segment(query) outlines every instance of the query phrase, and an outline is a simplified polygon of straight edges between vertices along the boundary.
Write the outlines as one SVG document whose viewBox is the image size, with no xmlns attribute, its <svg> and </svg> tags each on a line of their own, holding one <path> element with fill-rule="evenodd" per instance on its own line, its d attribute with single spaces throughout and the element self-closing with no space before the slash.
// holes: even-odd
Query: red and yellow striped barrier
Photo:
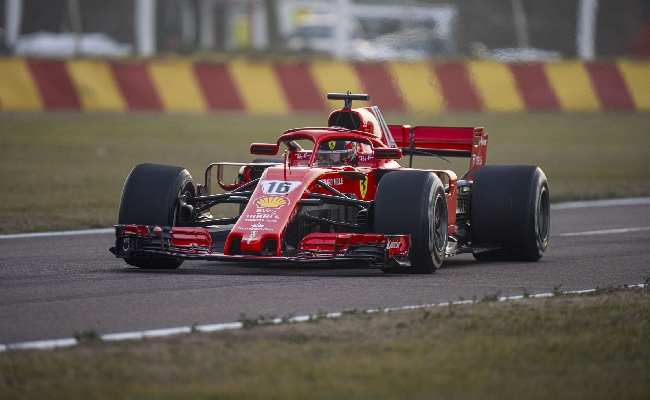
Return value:
<svg viewBox="0 0 650 400">
<path fill-rule="evenodd" d="M 139 111 L 196 112 L 237 110 L 252 113 L 280 114 L 294 112 L 330 110 L 339 106 L 326 101 L 325 92 L 371 93 L 372 103 L 387 111 L 438 113 L 448 111 L 484 111 L 507 112 L 539 111 L 587 112 L 624 110 L 650 112 L 650 62 L 623 60 L 588 63 L 573 61 L 550 63 L 503 64 L 491 61 L 356 63 L 332 61 L 298 62 L 271 62 L 238 60 L 227 63 L 183 60 L 114 61 L 90 59 L 50 60 L 0 57 L 0 111 L 74 110 L 107 112 L 122 111 Z"/>
</svg>

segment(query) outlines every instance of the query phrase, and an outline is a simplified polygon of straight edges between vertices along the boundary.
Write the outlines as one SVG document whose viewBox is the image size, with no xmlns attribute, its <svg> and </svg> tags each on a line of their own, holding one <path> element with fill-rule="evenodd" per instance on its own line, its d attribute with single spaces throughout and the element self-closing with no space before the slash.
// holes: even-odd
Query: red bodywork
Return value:
<svg viewBox="0 0 650 400">
<path fill-rule="evenodd" d="M 116 230 L 117 241 L 115 254 L 119 257 L 129 257 L 136 254 L 194 259 L 303 261 L 366 260 L 372 264 L 409 263 L 410 236 L 363 232 L 335 232 L 358 223 L 345 216 L 346 207 L 369 208 L 375 198 L 378 182 L 387 171 L 405 169 L 397 161 L 403 153 L 408 155 L 428 153 L 444 156 L 470 157 L 470 169 L 460 179 L 471 182 L 477 169 L 485 164 L 488 137 L 481 128 L 413 127 L 406 125 L 386 125 L 377 107 L 338 110 L 331 112 L 327 127 L 291 129 L 280 136 L 276 144 L 252 143 L 250 153 L 270 156 L 277 155 L 285 145 L 281 161 L 266 168 L 255 185 L 251 176 L 257 163 L 214 163 L 207 168 L 205 185 L 198 185 L 193 204 L 215 198 L 210 192 L 211 169 L 217 167 L 219 185 L 235 199 L 240 192 L 249 198 L 235 223 L 219 237 L 209 226 L 152 227 L 133 225 L 117 225 Z M 319 164 L 315 150 L 338 139 L 354 143 L 358 154 L 353 164 L 325 166 Z M 454 235 L 456 227 L 458 177 L 452 170 L 432 170 L 447 186 L 445 190 L 448 210 L 448 235 Z M 308 215 L 312 224 L 333 220 L 337 225 L 328 232 L 308 232 L 301 237 L 301 227 L 292 226 L 304 210 L 314 210 L 314 215 Z M 223 181 L 223 169 L 230 165 L 241 165 L 240 182 L 228 183 Z M 298 140 L 313 141 L 313 150 L 292 146 Z M 294 230 L 300 233 L 290 246 L 288 235 L 295 235 Z M 339 205 L 323 209 L 319 202 Z M 238 190 L 252 188 L 252 193 Z"/>
</svg>

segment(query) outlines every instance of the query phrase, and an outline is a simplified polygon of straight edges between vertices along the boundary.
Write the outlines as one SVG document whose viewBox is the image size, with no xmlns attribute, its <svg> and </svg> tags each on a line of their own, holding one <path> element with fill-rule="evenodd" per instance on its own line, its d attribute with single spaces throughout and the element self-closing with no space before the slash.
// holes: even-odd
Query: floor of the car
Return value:
<svg viewBox="0 0 650 400">
<path fill-rule="evenodd" d="M 212 240 L 212 253 L 223 253 L 224 251 L 225 243 L 228 236 L 235 224 L 226 225 L 214 226 L 206 227 L 211 236 Z"/>
</svg>

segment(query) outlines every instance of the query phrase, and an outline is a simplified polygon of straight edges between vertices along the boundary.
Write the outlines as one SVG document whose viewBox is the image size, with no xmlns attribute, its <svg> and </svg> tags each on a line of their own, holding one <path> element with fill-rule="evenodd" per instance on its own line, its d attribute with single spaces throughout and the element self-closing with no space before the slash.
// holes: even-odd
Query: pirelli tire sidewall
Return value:
<svg viewBox="0 0 650 400">
<path fill-rule="evenodd" d="M 411 238 L 411 266 L 403 269 L 393 268 L 385 272 L 432 273 L 441 266 L 447 245 L 447 224 L 448 220 L 446 198 L 443 186 L 439 178 L 430 171 L 395 171 L 385 174 L 380 180 L 375 198 L 373 215 L 375 232 L 379 234 L 409 234 Z"/>
</svg>

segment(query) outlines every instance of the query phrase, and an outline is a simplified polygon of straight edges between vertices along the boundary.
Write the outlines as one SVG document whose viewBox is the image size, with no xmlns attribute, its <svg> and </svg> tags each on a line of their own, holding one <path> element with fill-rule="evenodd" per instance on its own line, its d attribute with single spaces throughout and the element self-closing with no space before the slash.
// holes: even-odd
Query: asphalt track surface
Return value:
<svg viewBox="0 0 650 400">
<path fill-rule="evenodd" d="M 92 331 L 104 334 L 238 321 L 243 313 L 248 317 L 297 315 L 438 303 L 491 295 L 512 296 L 551 292 L 560 286 L 561 291 L 591 289 L 597 286 L 644 283 L 644 277 L 650 275 L 650 198 L 627 205 L 606 205 L 595 203 L 572 207 L 554 206 L 551 215 L 551 236 L 548 250 L 540 262 L 528 263 L 508 262 L 477 262 L 468 254 L 445 260 L 442 268 L 432 275 L 387 275 L 372 269 L 333 269 L 294 267 L 277 268 L 200 261 L 186 262 L 178 270 L 164 271 L 134 269 L 107 251 L 113 244 L 113 234 L 73 234 L 62 236 L 0 237 L 0 344 L 73 337 L 75 332 Z"/>
</svg>

